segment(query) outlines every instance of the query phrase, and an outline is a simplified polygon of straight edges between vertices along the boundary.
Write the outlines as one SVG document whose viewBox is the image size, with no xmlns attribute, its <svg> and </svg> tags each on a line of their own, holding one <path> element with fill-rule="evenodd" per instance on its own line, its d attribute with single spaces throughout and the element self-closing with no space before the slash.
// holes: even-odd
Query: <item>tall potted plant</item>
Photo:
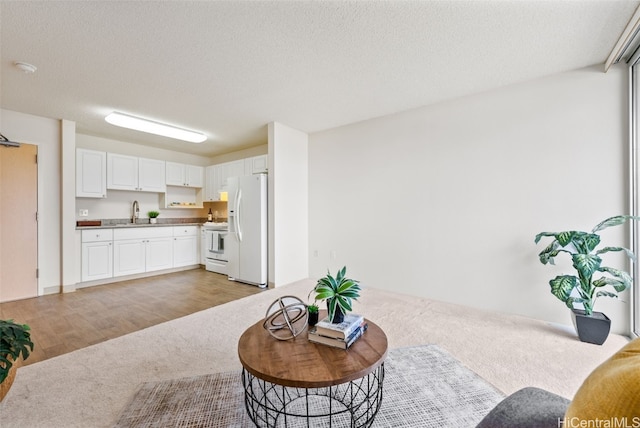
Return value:
<svg viewBox="0 0 640 428">
<path fill-rule="evenodd" d="M 328 270 L 325 277 L 319 279 L 312 292 L 315 292 L 315 301 L 327 301 L 328 317 L 332 323 L 341 323 L 344 319 L 344 315 L 352 310 L 352 302 L 359 297 L 360 286 L 358 281 L 346 277 L 346 266 L 337 272 L 335 277 L 331 275 Z"/>
<path fill-rule="evenodd" d="M 561 252 L 569 254 L 578 275 L 559 275 L 549 281 L 551 288 L 551 293 L 566 304 L 572 311 L 573 320 L 580 339 L 585 342 L 600 344 L 604 343 L 610 331 L 610 319 L 603 313 L 593 311 L 595 300 L 600 296 L 617 298 L 619 293 L 628 289 L 633 281 L 628 272 L 615 268 L 602 266 L 602 259 L 600 255 L 610 252 L 621 252 L 631 259 L 635 259 L 634 255 L 629 249 L 622 247 L 612 247 L 608 246 L 598 249 L 601 239 L 597 232 L 609 227 L 620 225 L 631 219 L 636 220 L 640 218 L 627 215 L 620 215 L 608 218 L 597 225 L 589 232 L 582 231 L 542 232 L 536 235 L 535 243 L 539 242 L 542 237 L 553 237 L 553 241 L 539 254 L 539 261 L 544 264 L 554 264 L 554 258 Z M 576 304 L 581 304 L 583 309 L 574 308 Z"/>
<path fill-rule="evenodd" d="M 20 356 L 24 361 L 29 357 L 30 353 L 33 349 L 34 345 L 30 337 L 30 329 L 28 325 L 24 324 L 18 324 L 11 320 L 0 320 L 0 401 L 2 400 L 10 388 L 14 378 L 17 366 L 20 362 Z"/>
</svg>

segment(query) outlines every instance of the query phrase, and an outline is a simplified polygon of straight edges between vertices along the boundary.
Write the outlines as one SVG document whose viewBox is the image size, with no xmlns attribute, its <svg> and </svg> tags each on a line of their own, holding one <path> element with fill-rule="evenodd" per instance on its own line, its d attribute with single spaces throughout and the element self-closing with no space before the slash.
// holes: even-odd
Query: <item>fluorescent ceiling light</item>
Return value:
<svg viewBox="0 0 640 428">
<path fill-rule="evenodd" d="M 200 133 L 175 127 L 170 125 L 152 121 L 145 119 L 117 112 L 113 112 L 104 118 L 109 123 L 118 126 L 153 134 L 195 143 L 201 143 L 207 139 L 206 135 Z"/>
</svg>

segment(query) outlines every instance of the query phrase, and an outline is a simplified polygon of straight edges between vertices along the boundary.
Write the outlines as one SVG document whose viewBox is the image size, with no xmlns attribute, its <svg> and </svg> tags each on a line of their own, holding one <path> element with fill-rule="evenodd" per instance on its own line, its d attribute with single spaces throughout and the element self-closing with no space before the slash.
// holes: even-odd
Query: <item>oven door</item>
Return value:
<svg viewBox="0 0 640 428">
<path fill-rule="evenodd" d="M 223 231 L 207 230 L 205 231 L 206 243 L 206 258 L 220 260 L 226 260 L 224 248 L 226 232 Z"/>
</svg>

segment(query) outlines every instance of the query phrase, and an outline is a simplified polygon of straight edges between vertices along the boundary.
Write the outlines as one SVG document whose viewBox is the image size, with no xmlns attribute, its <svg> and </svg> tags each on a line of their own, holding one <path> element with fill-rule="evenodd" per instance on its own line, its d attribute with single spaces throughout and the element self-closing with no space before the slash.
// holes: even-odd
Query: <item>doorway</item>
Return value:
<svg viewBox="0 0 640 428">
<path fill-rule="evenodd" d="M 0 302 L 4 302 L 34 297 L 38 296 L 37 261 L 37 145 L 21 144 L 20 147 L 12 147 L 0 146 Z"/>
</svg>

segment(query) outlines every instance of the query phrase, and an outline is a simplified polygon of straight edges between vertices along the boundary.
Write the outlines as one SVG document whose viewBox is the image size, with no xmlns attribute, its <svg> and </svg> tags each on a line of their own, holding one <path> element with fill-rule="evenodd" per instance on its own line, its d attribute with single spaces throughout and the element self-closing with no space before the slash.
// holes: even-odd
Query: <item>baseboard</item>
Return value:
<svg viewBox="0 0 640 428">
<path fill-rule="evenodd" d="M 113 283 L 120 282 L 128 280 L 150 277 L 170 273 L 183 271 L 204 268 L 199 264 L 193 265 L 176 268 L 169 269 L 143 273 L 131 275 L 114 277 L 101 280 L 83 282 L 75 284 L 77 289 Z"/>
<path fill-rule="evenodd" d="M 53 286 L 51 287 L 45 287 L 42 291 L 42 295 L 58 294 L 62 292 L 66 292 L 65 290 L 65 286 Z M 73 291 L 76 289 L 74 288 L 75 289 L 71 291 Z"/>
</svg>

